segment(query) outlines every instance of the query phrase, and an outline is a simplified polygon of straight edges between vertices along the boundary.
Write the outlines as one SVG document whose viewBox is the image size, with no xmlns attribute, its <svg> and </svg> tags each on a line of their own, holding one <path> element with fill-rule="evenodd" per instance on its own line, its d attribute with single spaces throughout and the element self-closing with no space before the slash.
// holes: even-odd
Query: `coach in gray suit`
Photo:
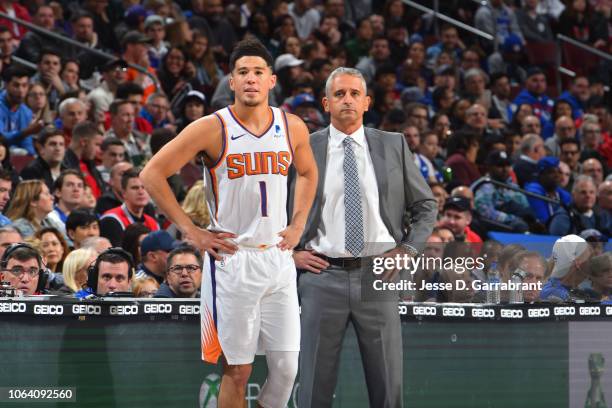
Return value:
<svg viewBox="0 0 612 408">
<path fill-rule="evenodd" d="M 352 322 L 356 332 L 365 370 L 370 406 L 375 408 L 402 407 L 402 340 L 396 293 L 391 301 L 367 301 L 361 298 L 362 262 L 373 255 L 404 253 L 414 256 L 422 249 L 434 226 L 437 204 L 430 189 L 414 163 L 413 157 L 402 135 L 363 127 L 363 114 L 369 104 L 365 82 L 358 70 L 338 67 L 328 78 L 323 105 L 332 118 L 329 127 L 311 135 L 311 145 L 319 170 L 318 190 L 298 250 L 293 251 L 296 265 L 301 272 L 298 285 L 301 302 L 301 336 L 299 408 L 331 407 L 337 380 L 339 360 L 342 342 L 348 323 Z M 291 209 L 293 197 L 292 193 L 288 204 Z"/>
</svg>

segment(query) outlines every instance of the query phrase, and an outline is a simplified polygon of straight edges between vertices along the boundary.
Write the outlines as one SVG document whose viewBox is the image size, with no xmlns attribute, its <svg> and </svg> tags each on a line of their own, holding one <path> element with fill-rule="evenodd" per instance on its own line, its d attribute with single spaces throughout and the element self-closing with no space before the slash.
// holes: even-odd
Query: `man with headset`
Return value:
<svg viewBox="0 0 612 408">
<path fill-rule="evenodd" d="M 110 248 L 103 252 L 97 257 L 95 262 L 88 272 L 88 276 L 87 287 L 74 295 L 78 298 L 82 298 L 93 295 L 102 296 L 106 296 L 111 293 L 120 293 L 131 292 L 131 287 L 134 265 L 132 257 L 129 253 L 120 248 Z"/>
<path fill-rule="evenodd" d="M 46 293 L 46 288 L 49 275 L 47 271 L 45 271 L 41 256 L 37 250 L 28 244 L 22 243 L 17 243 L 8 247 L 4 253 L 0 262 L 0 281 L 8 281 L 13 288 L 21 291 L 24 296 L 36 295 Z"/>
</svg>

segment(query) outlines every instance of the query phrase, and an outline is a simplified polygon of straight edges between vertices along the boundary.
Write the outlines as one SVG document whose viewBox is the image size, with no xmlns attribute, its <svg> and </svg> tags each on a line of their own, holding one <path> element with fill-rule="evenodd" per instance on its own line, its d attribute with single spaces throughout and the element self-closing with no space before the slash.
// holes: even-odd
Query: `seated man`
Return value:
<svg viewBox="0 0 612 408">
<path fill-rule="evenodd" d="M 568 210 L 561 208 L 554 214 L 550 222 L 549 230 L 550 234 L 555 235 L 579 234 L 583 231 L 589 229 L 594 229 L 608 237 L 612 236 L 612 221 L 607 211 L 600 210 L 595 207 L 596 201 L 596 191 L 595 184 L 592 178 L 581 174 L 576 180 L 572 189 L 572 203 Z"/>
<path fill-rule="evenodd" d="M 533 182 L 526 183 L 525 190 L 560 201 L 564 205 L 569 205 L 571 201 L 571 196 L 567 191 L 560 187 L 561 181 L 561 171 L 559 167 L 559 159 L 555 157 L 550 156 L 542 158 L 538 162 L 538 180 Z M 533 210 L 538 221 L 546 225 L 550 218 L 555 212 L 559 208 L 559 204 L 555 204 L 547 202 L 541 199 L 529 196 L 528 200 Z"/>
<path fill-rule="evenodd" d="M 48 276 L 43 269 L 44 267 L 40 253 L 34 248 L 28 244 L 22 243 L 18 243 L 8 247 L 4 253 L 0 262 L 1 271 L 0 274 L 0 280 L 9 282 L 12 288 L 19 290 L 25 296 L 44 294 Z"/>
<path fill-rule="evenodd" d="M 101 159 L 101 164 L 96 167 L 102 178 L 105 183 L 109 184 L 110 180 L 110 175 L 112 167 L 116 164 L 125 161 L 126 151 L 123 142 L 116 138 L 111 137 L 104 140 L 101 146 L 101 150 L 102 154 Z"/>
<path fill-rule="evenodd" d="M 1 259 L 6 249 L 12 245 L 23 242 L 23 238 L 19 231 L 14 227 L 10 225 L 5 226 L 0 228 L 0 259 Z"/>
<path fill-rule="evenodd" d="M 137 267 L 136 278 L 139 279 L 151 277 L 158 281 L 158 283 L 162 284 L 166 275 L 168 253 L 179 245 L 179 241 L 174 240 L 170 234 L 164 230 L 149 232 L 141 242 L 140 249 L 142 263 Z"/>
<path fill-rule="evenodd" d="M 12 176 L 11 172 L 5 169 L 0 169 L 0 227 L 6 226 L 12 223 L 10 219 L 3 214 L 3 212 L 8 203 L 9 203 L 12 189 Z"/>
<path fill-rule="evenodd" d="M 512 232 L 521 233 L 525 232 L 529 229 L 528 220 L 534 220 L 533 214 L 525 195 L 519 192 L 500 187 L 491 183 L 485 183 L 475 191 L 475 203 L 476 211 L 485 218 L 504 224 L 512 229 Z M 488 168 L 488 177 L 495 181 L 508 184 L 509 186 L 518 187 L 511 181 L 510 174 L 512 161 L 504 151 L 493 151 L 488 155 L 485 163 Z"/>
<path fill-rule="evenodd" d="M 109 239 L 114 246 L 119 246 L 122 242 L 125 229 L 134 222 L 141 222 L 152 231 L 159 230 L 159 226 L 156 220 L 149 215 L 144 213 L 145 208 L 149 202 L 150 198 L 141 180 L 138 172 L 134 169 L 125 171 L 121 179 L 121 183 L 123 204 L 107 211 L 102 216 L 100 220 L 100 235 Z"/>
<path fill-rule="evenodd" d="M 80 249 L 83 245 L 83 241 L 91 237 L 100 237 L 99 223 L 96 214 L 89 210 L 83 209 L 76 209 L 70 213 L 66 221 L 66 232 L 68 236 L 72 241 L 74 249 Z"/>
<path fill-rule="evenodd" d="M 43 129 L 36 140 L 39 156 L 31 162 L 21 171 L 20 175 L 23 180 L 38 179 L 43 179 L 51 192 L 54 182 L 67 167 L 63 163 L 66 150 L 64 136 L 60 130 L 52 126 L 48 126 Z"/>
<path fill-rule="evenodd" d="M 53 194 L 56 200 L 52 212 L 47 215 L 46 222 L 60 231 L 68 241 L 69 245 L 73 245 L 67 233 L 65 224 L 67 219 L 71 212 L 80 206 L 84 192 L 84 180 L 83 176 L 79 171 L 72 169 L 65 169 L 54 182 Z"/>
<path fill-rule="evenodd" d="M 181 245 L 171 251 L 168 257 L 168 266 L 166 276 L 166 280 L 160 287 L 154 297 L 157 298 L 196 298 L 200 296 L 199 289 L 201 284 L 203 260 L 199 251 L 190 245 Z"/>
<path fill-rule="evenodd" d="M 89 270 L 86 288 L 76 293 L 75 296 L 80 299 L 93 295 L 101 296 L 105 296 L 110 293 L 131 292 L 131 285 L 133 274 L 133 260 L 131 255 L 127 252 L 120 248 L 111 248 L 99 254 L 96 260 L 93 267 Z"/>
<path fill-rule="evenodd" d="M 554 264 L 551 276 L 547 282 L 543 285 L 540 297 L 542 301 L 559 302 L 575 301 L 578 299 L 590 298 L 592 294 L 587 291 L 579 291 L 578 287 L 588 276 L 586 265 L 591 256 L 591 251 L 589 246 L 585 240 L 578 236 L 574 235 L 567 235 L 557 240 L 553 246 L 552 257 Z"/>
<path fill-rule="evenodd" d="M 482 239 L 476 233 L 471 230 L 469 226 L 472 220 L 472 214 L 470 202 L 469 200 L 463 197 L 456 196 L 448 198 L 444 205 L 442 217 L 439 224 L 440 227 L 448 228 L 453 233 L 455 240 L 472 243 L 482 243 Z"/>
</svg>

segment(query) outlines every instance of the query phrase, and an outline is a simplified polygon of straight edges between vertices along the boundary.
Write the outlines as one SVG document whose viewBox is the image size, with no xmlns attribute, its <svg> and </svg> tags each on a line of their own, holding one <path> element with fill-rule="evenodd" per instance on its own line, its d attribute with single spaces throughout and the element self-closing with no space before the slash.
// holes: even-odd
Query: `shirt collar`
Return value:
<svg viewBox="0 0 612 408">
<path fill-rule="evenodd" d="M 364 148 L 367 146 L 365 136 L 364 127 L 360 126 L 356 131 L 349 135 L 346 134 L 337 129 L 330 123 L 330 143 L 335 147 L 342 147 L 343 141 L 346 137 L 352 137 L 355 142 L 360 146 Z"/>
</svg>

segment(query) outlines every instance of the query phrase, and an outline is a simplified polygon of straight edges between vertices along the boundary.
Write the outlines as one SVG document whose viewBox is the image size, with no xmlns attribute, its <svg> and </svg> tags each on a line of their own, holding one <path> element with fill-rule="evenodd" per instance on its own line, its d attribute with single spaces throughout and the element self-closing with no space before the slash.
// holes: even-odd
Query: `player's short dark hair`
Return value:
<svg viewBox="0 0 612 408">
<path fill-rule="evenodd" d="M 230 57 L 230 64 L 229 62 L 230 71 L 233 71 L 236 61 L 241 58 L 247 56 L 251 56 L 260 57 L 265 60 L 268 67 L 272 67 L 273 63 L 273 59 L 270 53 L 263 44 L 258 40 L 253 38 L 249 38 L 239 42 L 235 47 Z"/>
<path fill-rule="evenodd" d="M 139 178 L 139 171 L 135 169 L 129 169 L 124 172 L 121 178 L 121 186 L 124 191 L 127 187 L 129 180 L 136 178 Z"/>
</svg>

